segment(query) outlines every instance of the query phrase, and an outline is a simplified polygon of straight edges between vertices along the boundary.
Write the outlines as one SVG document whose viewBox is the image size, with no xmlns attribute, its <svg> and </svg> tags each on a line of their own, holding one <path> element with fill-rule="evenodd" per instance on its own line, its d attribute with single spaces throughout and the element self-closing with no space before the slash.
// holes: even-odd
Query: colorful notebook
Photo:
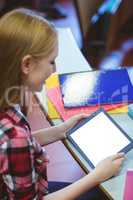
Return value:
<svg viewBox="0 0 133 200">
<path fill-rule="evenodd" d="M 45 82 L 46 88 L 49 89 L 59 86 L 59 82 L 58 75 L 57 73 L 53 73 Z"/>
<path fill-rule="evenodd" d="M 91 106 L 108 104 L 112 105 L 112 104 L 133 102 L 133 86 L 131 82 L 126 68 L 121 68 L 123 69 L 107 70 L 100 70 L 84 72 L 65 74 L 63 74 L 59 75 L 59 80 L 61 87 L 61 91 L 64 104 L 65 107 L 89 106 Z"/>
<path fill-rule="evenodd" d="M 46 86 L 47 92 L 49 96 L 48 101 L 48 114 L 51 119 L 59 119 L 61 117 L 65 120 L 81 111 L 86 112 L 86 108 L 85 107 L 75 108 L 74 109 L 72 108 L 66 109 L 62 103 L 62 102 L 59 85 L 58 74 L 54 73 L 46 80 Z M 115 104 L 110 106 L 110 110 L 108 111 L 110 114 L 127 112 L 128 110 L 128 108 L 126 104 L 122 105 L 118 104 L 119 105 Z M 87 114 L 91 114 L 91 110 L 90 108 L 88 112 L 87 110 Z M 55 98 L 56 97 L 58 98 Z"/>
<path fill-rule="evenodd" d="M 61 117 L 59 113 L 57 111 L 55 107 L 49 98 L 47 100 L 48 113 L 48 117 L 49 115 L 50 119 L 60 119 Z"/>
<path fill-rule="evenodd" d="M 65 108 L 63 103 L 61 93 L 60 88 L 58 85 L 57 87 L 53 88 L 47 90 L 47 95 L 50 100 L 55 107 L 58 113 L 59 113 L 63 120 L 67 120 L 68 119 L 74 115 L 81 113 L 91 114 L 97 110 L 99 108 L 103 108 L 107 111 L 112 111 L 113 109 L 120 108 L 126 105 L 118 104 L 111 105 L 95 106 L 90 106 L 89 108 L 89 106 L 74 108 Z"/>
<path fill-rule="evenodd" d="M 48 104 L 47 102 L 48 110 L 48 114 L 51 120 L 52 119 L 60 119 L 61 118 L 61 113 L 60 115 L 59 113 L 54 105 L 50 99 L 48 97 Z M 128 111 L 128 107 L 126 104 L 125 106 L 121 106 L 117 108 L 112 109 L 107 112 L 110 114 L 127 113 Z M 64 114 L 66 113 L 67 115 L 67 112 L 72 112 L 73 108 L 69 108 L 71 109 L 67 109 L 67 110 Z M 81 107 L 78 109 L 81 110 Z M 64 111 L 60 112 L 62 113 Z"/>
<path fill-rule="evenodd" d="M 126 178 L 125 183 L 124 193 L 123 200 L 133 200 L 133 169 L 129 169 L 126 174 Z"/>
</svg>

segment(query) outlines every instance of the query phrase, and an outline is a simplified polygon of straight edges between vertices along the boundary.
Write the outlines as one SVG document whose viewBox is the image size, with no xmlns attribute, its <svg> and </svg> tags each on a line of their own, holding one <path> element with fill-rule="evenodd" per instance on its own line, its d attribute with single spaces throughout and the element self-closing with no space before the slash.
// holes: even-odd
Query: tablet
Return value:
<svg viewBox="0 0 133 200">
<path fill-rule="evenodd" d="M 81 121 L 73 128 L 68 132 L 68 140 L 74 145 L 76 149 L 87 162 L 92 169 L 102 160 L 109 156 L 116 154 L 118 152 L 123 152 L 127 153 L 129 150 L 133 148 L 133 141 L 121 128 L 103 109 L 99 109 L 98 111 L 94 113 L 89 117 Z"/>
</svg>

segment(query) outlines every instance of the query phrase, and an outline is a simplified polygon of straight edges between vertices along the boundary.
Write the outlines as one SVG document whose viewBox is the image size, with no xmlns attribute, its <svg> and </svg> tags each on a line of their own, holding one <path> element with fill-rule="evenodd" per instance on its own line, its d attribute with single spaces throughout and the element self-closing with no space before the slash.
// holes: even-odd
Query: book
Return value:
<svg viewBox="0 0 133 200">
<path fill-rule="evenodd" d="M 128 169 L 126 175 L 125 184 L 124 189 L 124 193 L 123 200 L 133 200 L 133 169 Z"/>
<path fill-rule="evenodd" d="M 47 99 L 48 109 L 48 114 L 51 120 L 52 119 L 57 119 L 61 118 L 65 120 L 74 115 L 79 113 L 80 112 L 84 112 L 88 114 L 90 114 L 98 108 L 99 107 L 95 107 L 95 110 L 93 107 L 89 108 L 85 107 L 75 108 L 68 108 L 70 109 L 64 108 L 64 106 L 62 100 L 59 84 L 59 77 L 57 73 L 53 73 L 47 80 L 46 79 L 45 86 L 47 90 L 47 95 L 48 95 Z M 108 111 L 110 114 L 123 113 L 127 112 L 128 110 L 128 109 L 126 104 L 116 104 L 112 105 L 107 105 L 108 107 Z M 105 104 L 104 106 L 106 107 Z"/>
<path fill-rule="evenodd" d="M 54 106 L 57 111 L 60 115 L 63 120 L 66 120 L 75 115 L 81 113 L 91 114 L 97 110 L 99 108 L 103 108 L 107 111 L 112 111 L 113 114 L 113 109 L 123 108 L 123 105 L 125 108 L 125 104 L 119 104 L 109 105 L 105 105 L 99 106 L 101 105 L 95 106 L 88 106 L 73 108 L 65 108 L 63 103 L 61 94 L 60 87 L 58 86 L 50 89 L 49 90 L 48 88 L 46 92 L 48 97 Z M 51 119 L 53 117 L 52 115 Z M 45 87 L 47 88 L 47 86 Z M 50 111 L 49 113 L 51 113 Z M 114 111 L 115 113 L 115 110 Z M 120 110 L 119 111 L 120 113 Z M 117 114 L 117 111 L 116 112 Z"/>
<path fill-rule="evenodd" d="M 108 70 L 99 70 L 83 72 L 76 73 L 62 74 L 59 75 L 59 79 L 64 106 L 68 108 L 72 107 L 87 106 L 91 106 L 108 104 L 113 105 L 111 104 L 125 103 L 129 103 L 133 102 L 133 86 L 131 82 L 126 68 L 120 68 L 122 69 Z"/>
</svg>

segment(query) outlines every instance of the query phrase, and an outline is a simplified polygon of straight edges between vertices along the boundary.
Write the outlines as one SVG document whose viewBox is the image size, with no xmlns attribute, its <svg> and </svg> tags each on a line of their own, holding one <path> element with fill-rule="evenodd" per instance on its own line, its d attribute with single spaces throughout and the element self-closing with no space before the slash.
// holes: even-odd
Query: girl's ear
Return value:
<svg viewBox="0 0 133 200">
<path fill-rule="evenodd" d="M 31 72 L 34 66 L 34 64 L 33 59 L 31 55 L 27 55 L 25 56 L 24 56 L 21 62 L 21 69 L 23 74 L 28 75 L 29 73 L 30 72 Z"/>
</svg>

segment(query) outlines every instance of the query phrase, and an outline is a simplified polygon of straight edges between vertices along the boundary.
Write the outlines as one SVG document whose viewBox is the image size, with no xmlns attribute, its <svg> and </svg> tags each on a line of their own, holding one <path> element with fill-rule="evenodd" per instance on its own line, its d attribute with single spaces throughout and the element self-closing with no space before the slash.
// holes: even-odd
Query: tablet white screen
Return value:
<svg viewBox="0 0 133 200">
<path fill-rule="evenodd" d="M 93 164 L 95 166 L 96 166 L 98 162 L 105 158 L 118 152 L 128 145 L 130 142 L 128 139 L 114 123 L 102 112 L 100 112 L 100 113 L 90 120 L 85 124 L 71 134 L 71 137 L 84 153 Z"/>
</svg>

